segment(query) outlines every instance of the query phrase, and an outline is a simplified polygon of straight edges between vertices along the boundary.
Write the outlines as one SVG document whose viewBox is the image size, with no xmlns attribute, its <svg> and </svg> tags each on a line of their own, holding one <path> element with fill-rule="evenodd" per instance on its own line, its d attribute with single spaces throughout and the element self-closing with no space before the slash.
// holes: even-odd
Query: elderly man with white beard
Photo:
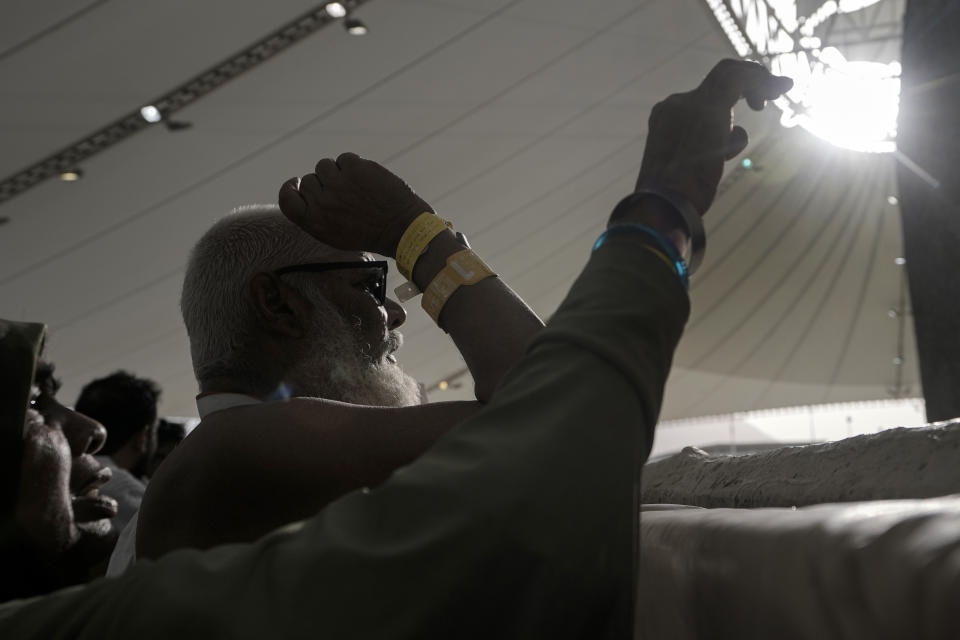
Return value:
<svg viewBox="0 0 960 640">
<path fill-rule="evenodd" d="M 360 249 L 376 248 L 378 254 L 394 257 L 407 229 L 432 228 L 413 262 L 410 281 L 423 291 L 446 265 L 448 257 L 464 250 L 462 242 L 404 182 L 377 163 L 344 153 L 337 161 L 323 160 L 301 186 L 323 190 L 324 206 L 342 225 L 338 228 L 301 230 L 274 206 L 245 206 L 217 222 L 196 244 L 186 269 L 181 305 L 200 391 L 197 403 L 202 422 L 161 467 L 150 483 L 137 518 L 123 534 L 110 566 L 111 576 L 124 570 L 135 557 L 155 558 L 180 547 L 205 549 L 223 543 L 252 541 L 284 524 L 311 516 L 331 501 L 355 489 L 378 486 L 397 469 L 413 461 L 452 427 L 478 410 L 544 323 L 497 276 L 458 288 L 436 319 L 458 346 L 476 382 L 476 401 L 421 404 L 419 384 L 401 370 L 394 354 L 403 341 L 398 330 L 407 316 L 402 306 L 385 296 L 386 264 Z M 322 189 L 317 181 L 320 174 L 328 177 Z"/>
<path fill-rule="evenodd" d="M 689 314 L 686 256 L 695 264 L 703 246 L 699 220 L 715 197 L 724 162 L 746 148 L 747 132 L 731 123 L 731 107 L 743 96 L 755 110 L 790 88 L 790 79 L 774 77 L 758 64 L 726 59 L 693 91 L 671 96 L 654 107 L 636 191 L 620 202 L 591 250 L 589 261 L 546 328 L 539 331 L 482 410 L 475 413 L 375 489 L 349 492 L 306 520 L 276 530 L 252 543 L 223 545 L 203 552 L 183 550 L 134 567 L 124 576 L 34 600 L 0 605 L 0 637 L 23 638 L 231 637 L 434 638 L 631 638 L 638 571 L 636 491 L 641 465 L 649 453 L 672 356 Z M 430 405 L 401 409 L 364 407 L 313 398 L 266 403 L 234 393 L 233 400 L 253 403 L 212 412 L 161 469 L 169 502 L 181 496 L 187 505 L 196 486 L 221 484 L 223 495 L 207 495 L 206 509 L 236 512 L 259 481 L 267 487 L 248 508 L 276 514 L 267 500 L 284 469 L 257 467 L 242 477 L 230 456 L 286 464 L 285 453 L 305 475 L 303 459 L 318 455 L 327 478 L 345 477 L 365 464 L 348 456 L 363 455 L 369 468 L 387 469 L 395 447 L 409 447 L 424 423 L 424 441 L 441 420 L 472 409 L 461 405 Z M 474 258 L 467 267 L 452 235 L 440 233 L 423 254 L 418 249 L 425 241 L 396 243 L 410 217 L 392 209 L 393 229 L 344 218 L 339 205 L 360 197 L 377 216 L 385 215 L 379 191 L 355 190 L 349 185 L 389 182 L 380 166 L 349 155 L 319 163 L 315 177 L 286 183 L 279 198 L 286 216 L 345 251 L 364 249 L 416 262 L 412 275 L 418 286 L 442 262 L 461 267 L 459 292 L 438 306 L 429 286 L 423 304 L 455 338 L 475 372 L 493 373 L 492 382 L 516 345 L 477 355 L 484 341 L 468 331 L 470 310 L 480 325 L 514 321 L 530 313 L 509 299 L 509 292 Z M 306 294 L 288 291 L 284 264 L 260 270 L 246 290 L 261 323 L 272 328 L 277 363 L 262 362 L 269 370 L 294 369 L 283 346 L 315 327 L 299 315 L 311 304 Z M 346 274 L 351 267 L 338 270 L 343 282 L 320 283 L 329 301 L 342 307 L 359 285 Z M 671 207 L 653 190 L 672 189 L 684 210 Z M 460 308 L 464 295 L 501 306 Z M 239 429 L 250 453 L 231 445 L 230 430 Z M 368 334 L 388 335 L 387 307 L 377 305 L 383 330 Z M 384 446 L 373 454 L 352 442 Z M 194 483 L 188 471 L 214 478 Z M 378 303 L 382 286 L 367 293 Z"/>
</svg>

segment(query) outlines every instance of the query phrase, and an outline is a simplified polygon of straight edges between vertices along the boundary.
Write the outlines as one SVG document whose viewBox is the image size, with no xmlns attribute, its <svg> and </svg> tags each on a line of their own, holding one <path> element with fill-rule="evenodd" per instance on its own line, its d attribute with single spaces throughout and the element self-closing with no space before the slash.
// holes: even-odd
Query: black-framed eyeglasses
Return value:
<svg viewBox="0 0 960 640">
<path fill-rule="evenodd" d="M 380 306 L 384 306 L 386 299 L 386 293 L 388 266 L 388 261 L 349 261 L 341 262 L 312 263 L 288 266 L 275 270 L 274 274 L 279 276 L 287 273 L 298 272 L 321 272 L 346 269 L 359 269 L 378 270 L 371 274 L 370 278 L 364 280 L 363 284 L 367 291 L 373 295 Z"/>
</svg>

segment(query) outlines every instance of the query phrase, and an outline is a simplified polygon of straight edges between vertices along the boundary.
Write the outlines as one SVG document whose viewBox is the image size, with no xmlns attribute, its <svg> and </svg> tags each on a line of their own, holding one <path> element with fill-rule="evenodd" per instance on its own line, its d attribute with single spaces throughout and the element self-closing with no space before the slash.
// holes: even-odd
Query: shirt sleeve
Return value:
<svg viewBox="0 0 960 640">
<path fill-rule="evenodd" d="M 118 577 L 128 570 L 134 563 L 136 558 L 135 547 L 138 518 L 138 512 L 137 510 L 121 532 L 113 551 L 110 557 L 106 573 L 106 577 Z"/>
<path fill-rule="evenodd" d="M 433 448 L 374 491 L 350 493 L 307 521 L 277 531 L 252 545 L 230 545 L 203 552 L 182 549 L 154 562 L 138 562 L 121 578 L 0 609 L 0 636 L 24 638 L 172 637 L 178 634 L 226 637 L 457 638 L 629 638 L 633 600 L 636 480 L 649 448 L 672 355 L 689 312 L 687 297 L 678 279 L 662 261 L 629 237 L 613 238 L 595 253 L 556 314 L 496 391 L 488 406 L 444 436 Z"/>
</svg>

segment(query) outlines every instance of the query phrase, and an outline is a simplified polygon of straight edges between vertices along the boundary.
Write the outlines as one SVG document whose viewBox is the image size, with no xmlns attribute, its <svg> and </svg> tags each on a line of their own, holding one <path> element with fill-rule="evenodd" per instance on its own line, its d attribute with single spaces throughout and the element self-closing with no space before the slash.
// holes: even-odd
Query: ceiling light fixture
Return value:
<svg viewBox="0 0 960 640">
<path fill-rule="evenodd" d="M 445 380 L 443 380 L 439 382 L 437 386 L 439 390 L 447 390 L 449 386 L 449 383 Z"/>
<path fill-rule="evenodd" d="M 341 18 L 345 16 L 347 12 L 343 4 L 339 2 L 330 2 L 325 5 L 325 10 L 328 15 L 333 18 Z"/>
<path fill-rule="evenodd" d="M 897 197 L 892 195 L 889 195 L 887 199 L 888 204 L 893 205 L 897 205 L 899 201 Z"/>
<path fill-rule="evenodd" d="M 905 258 L 901 257 L 897 257 L 896 259 L 895 257 L 894 263 L 899 266 L 903 266 L 906 262 Z"/>
<path fill-rule="evenodd" d="M 863 152 L 895 152 L 900 88 L 901 64 L 896 60 L 863 60 L 861 43 L 847 36 L 855 32 L 865 43 L 899 39 L 899 29 L 892 31 L 889 23 L 868 15 L 864 20 L 845 17 L 878 4 L 879 0 L 850 0 L 802 3 L 797 0 L 706 0 L 720 25 L 741 57 L 762 61 L 773 73 L 794 78 L 794 88 L 773 102 L 782 110 L 781 124 L 787 127 L 800 126 L 836 146 Z M 837 21 L 874 25 L 846 31 L 836 27 Z M 806 15 L 798 15 L 798 4 L 804 7 Z"/>
<path fill-rule="evenodd" d="M 707 3 L 720 23 L 721 27 L 733 45 L 738 54 L 742 57 L 748 56 L 751 51 L 750 45 L 745 38 L 738 27 L 734 18 L 729 11 L 724 0 L 707 0 Z"/>
<path fill-rule="evenodd" d="M 79 180 L 82 178 L 83 174 L 82 170 L 78 169 L 68 169 L 70 170 L 65 170 L 60 173 L 60 177 L 61 181 L 68 182 L 74 182 Z"/>
<path fill-rule="evenodd" d="M 152 105 L 146 105 L 140 109 L 140 114 L 145 121 L 149 123 L 156 123 L 162 121 L 162 114 L 156 106 Z"/>
<path fill-rule="evenodd" d="M 250 45 L 154 99 L 148 106 L 154 107 L 164 120 L 245 72 L 263 63 L 298 42 L 336 21 L 319 5 L 285 23 Z M 141 108 L 135 108 L 126 114 L 96 130 L 70 145 L 6 177 L 0 176 L 0 204 L 38 185 L 43 181 L 60 175 L 64 167 L 78 166 L 89 158 L 154 124 L 146 120 Z M 346 0 L 342 3 L 349 13 L 365 4 L 369 0 Z"/>
<path fill-rule="evenodd" d="M 349 35 L 359 36 L 366 35 L 368 32 L 366 25 L 358 19 L 354 18 L 347 18 L 344 22 L 344 27 Z"/>
</svg>

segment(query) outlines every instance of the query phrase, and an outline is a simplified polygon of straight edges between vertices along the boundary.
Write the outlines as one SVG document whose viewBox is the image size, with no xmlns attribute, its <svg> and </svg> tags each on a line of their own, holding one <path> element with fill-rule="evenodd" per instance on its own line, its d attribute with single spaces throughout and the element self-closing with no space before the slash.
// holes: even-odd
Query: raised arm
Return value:
<svg viewBox="0 0 960 640">
<path fill-rule="evenodd" d="M 688 311 L 687 295 L 642 232 L 617 232 L 593 251 L 590 261 L 546 329 L 539 333 L 488 406 L 376 490 L 346 495 L 297 529 L 278 532 L 253 545 L 228 545 L 203 553 L 173 553 L 154 565 L 144 564 L 117 581 L 101 581 L 87 589 L 0 609 L 0 636 L 26 638 L 173 635 L 184 630 L 185 620 L 207 635 L 257 638 L 267 636 L 523 638 L 630 638 L 632 547 L 635 540 L 634 481 L 648 449 L 672 355 Z M 675 217 L 668 209 L 656 212 L 642 199 L 620 214 L 633 222 L 610 221 L 615 226 Z M 704 193 L 708 206 L 720 174 L 712 183 L 679 191 L 687 203 Z M 117 616 L 117 602 L 163 602 L 165 606 L 143 607 Z M 700 122 L 694 115 L 665 133 L 676 136 Z M 726 122 L 712 131 L 725 140 L 731 129 Z M 701 170 L 694 159 L 682 172 Z M 738 74 L 753 73 L 740 62 Z M 716 155 L 716 148 L 692 146 Z"/>
<path fill-rule="evenodd" d="M 433 213 L 433 208 L 398 177 L 377 163 L 346 152 L 335 159 L 320 160 L 313 174 L 287 181 L 280 189 L 279 205 L 287 217 L 320 240 L 341 249 L 368 251 L 396 259 L 401 238 L 410 225 L 425 212 Z M 544 325 L 536 315 L 499 277 L 490 277 L 455 290 L 443 307 L 438 319 L 440 327 L 450 334 L 461 353 L 476 383 L 475 393 L 479 401 L 486 402 L 508 369 L 518 362 L 530 340 Z M 431 240 L 413 268 L 412 281 L 424 292 L 445 266 L 449 257 L 465 249 L 451 230 L 443 230 Z"/>
<path fill-rule="evenodd" d="M 227 545 L 205 553 L 174 553 L 155 564 L 143 564 L 122 578 L 36 600 L 0 607 L 0 636 L 23 638 L 90 638 L 176 635 L 188 625 L 195 634 L 248 638 L 272 636 L 367 638 L 455 637 L 630 638 L 632 564 L 630 559 L 636 519 L 633 489 L 638 466 L 646 454 L 673 351 L 689 309 L 685 293 L 642 235 L 622 232 L 597 249 L 561 307 L 488 406 L 419 459 L 373 491 L 348 495 L 296 529 L 278 532 L 254 545 Z M 641 201 L 622 215 L 654 219 L 658 215 Z M 162 602 L 164 606 L 125 607 L 118 616 L 118 603 Z M 729 123 L 716 130 L 722 138 L 729 135 Z M 680 194 L 692 202 L 698 189 Z"/>
<path fill-rule="evenodd" d="M 703 216 L 712 204 L 723 172 L 724 162 L 733 159 L 747 147 L 748 135 L 742 127 L 733 125 L 733 108 L 741 98 L 754 110 L 763 110 L 766 101 L 775 99 L 793 86 L 791 78 L 771 75 L 761 64 L 728 58 L 717 64 L 695 90 L 671 95 L 655 105 L 650 114 L 648 135 L 635 193 L 624 200 L 612 213 L 608 226 L 642 224 L 662 233 L 673 242 L 681 255 L 692 258 L 696 248 L 691 246 L 690 227 L 697 225 L 695 220 L 685 220 L 679 209 L 686 209 L 687 217 Z"/>
</svg>

